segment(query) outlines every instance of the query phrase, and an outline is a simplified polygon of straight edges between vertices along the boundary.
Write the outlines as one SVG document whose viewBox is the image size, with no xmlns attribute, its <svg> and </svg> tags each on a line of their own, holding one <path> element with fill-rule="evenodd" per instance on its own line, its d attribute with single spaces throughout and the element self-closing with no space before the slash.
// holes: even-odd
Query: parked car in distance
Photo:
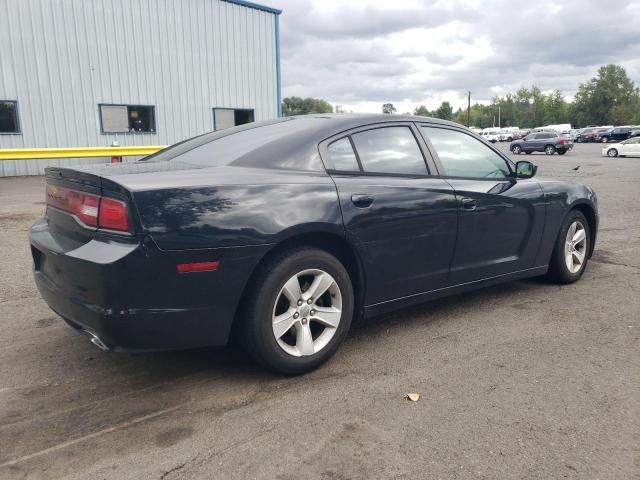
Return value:
<svg viewBox="0 0 640 480">
<path fill-rule="evenodd" d="M 605 146 L 602 150 L 602 156 L 615 157 L 619 156 L 623 157 L 628 156 L 640 156 L 640 136 L 636 137 L 630 138 L 621 142 L 612 144 Z"/>
<path fill-rule="evenodd" d="M 500 140 L 499 139 L 499 134 L 496 132 L 492 132 L 486 131 L 481 133 L 481 135 L 484 140 L 488 142 L 495 143 Z"/>
<path fill-rule="evenodd" d="M 640 135 L 640 127 L 632 127 L 632 129 L 630 133 L 629 138 L 639 137 Z"/>
<path fill-rule="evenodd" d="M 609 128 L 587 128 L 580 132 L 576 140 L 577 143 L 589 143 L 594 141 L 594 136 L 599 132 L 607 130 Z"/>
<path fill-rule="evenodd" d="M 200 135 L 132 163 L 67 166 L 46 168 L 46 214 L 29 231 L 35 281 L 43 298 L 65 321 L 103 349 L 121 351 L 176 349 L 225 344 L 232 333 L 249 355 L 268 368 L 286 374 L 299 374 L 317 367 L 333 355 L 346 336 L 354 316 L 366 318 L 450 294 L 456 294 L 501 282 L 546 274 L 559 283 L 573 283 L 581 277 L 594 250 L 598 225 L 597 196 L 591 188 L 567 181 L 534 179 L 537 168 L 529 161 L 515 162 L 459 124 L 431 118 L 396 115 L 322 114 L 257 122 Z"/>
<path fill-rule="evenodd" d="M 571 132 L 572 131 L 569 131 L 565 132 L 561 132 L 560 135 L 561 136 L 564 138 L 565 138 L 570 142 L 574 142 L 576 138 L 576 134 Z"/>
<path fill-rule="evenodd" d="M 499 132 L 498 137 L 499 141 L 502 142 L 506 141 L 510 142 L 514 140 L 515 138 L 515 133 L 518 129 L 509 128 L 508 129 L 504 129 Z"/>
<path fill-rule="evenodd" d="M 522 139 L 511 141 L 510 148 L 511 152 L 515 154 L 525 153 L 529 154 L 533 152 L 543 152 L 550 156 L 557 152 L 560 156 L 573 148 L 573 144 L 566 138 L 558 134 L 550 132 L 533 132 Z"/>
<path fill-rule="evenodd" d="M 593 137 L 593 141 L 597 142 L 606 143 L 610 141 L 620 141 L 625 140 L 630 137 L 631 132 L 631 128 L 627 127 L 617 127 L 595 132 Z"/>
</svg>

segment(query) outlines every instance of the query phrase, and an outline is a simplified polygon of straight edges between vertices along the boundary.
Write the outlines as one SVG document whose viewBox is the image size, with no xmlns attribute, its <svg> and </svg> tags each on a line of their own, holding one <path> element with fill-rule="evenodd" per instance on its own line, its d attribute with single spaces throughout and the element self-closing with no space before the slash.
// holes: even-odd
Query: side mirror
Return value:
<svg viewBox="0 0 640 480">
<path fill-rule="evenodd" d="M 537 170 L 537 166 L 532 163 L 528 161 L 518 161 L 516 164 L 516 178 L 521 178 L 525 179 L 527 178 L 531 178 L 536 175 Z"/>
</svg>

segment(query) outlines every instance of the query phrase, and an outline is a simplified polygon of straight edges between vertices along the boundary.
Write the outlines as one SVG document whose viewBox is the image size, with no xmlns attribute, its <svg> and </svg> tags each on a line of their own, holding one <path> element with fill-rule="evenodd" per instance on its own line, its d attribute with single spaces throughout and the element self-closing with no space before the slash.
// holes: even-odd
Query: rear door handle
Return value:
<svg viewBox="0 0 640 480">
<path fill-rule="evenodd" d="M 462 208 L 465 210 L 471 211 L 476 210 L 477 206 L 477 203 L 475 199 L 469 198 L 463 198 L 462 201 Z"/>
<path fill-rule="evenodd" d="M 361 208 L 365 208 L 370 207 L 374 200 L 374 197 L 370 195 L 362 194 L 352 194 L 351 199 L 352 203 L 357 207 Z"/>
</svg>

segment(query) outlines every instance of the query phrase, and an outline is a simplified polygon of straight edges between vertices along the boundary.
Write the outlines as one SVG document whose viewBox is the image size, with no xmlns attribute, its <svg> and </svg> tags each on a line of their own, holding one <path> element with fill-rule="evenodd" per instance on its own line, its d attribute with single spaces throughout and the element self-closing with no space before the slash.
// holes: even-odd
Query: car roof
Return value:
<svg viewBox="0 0 640 480">
<path fill-rule="evenodd" d="M 208 158 L 218 157 L 219 161 L 240 166 L 261 166 L 265 168 L 278 168 L 310 170 L 323 170 L 322 164 L 318 156 L 318 142 L 351 129 L 381 123 L 410 122 L 426 122 L 460 128 L 466 128 L 459 124 L 439 119 L 409 115 L 381 114 L 321 114 L 294 116 L 255 122 L 214 132 L 210 132 L 174 145 L 146 158 L 145 160 L 170 160 L 180 158 L 185 161 L 197 161 L 191 153 L 210 144 Z M 256 132 L 263 127 L 264 132 Z M 260 136 L 259 141 L 253 141 Z"/>
</svg>

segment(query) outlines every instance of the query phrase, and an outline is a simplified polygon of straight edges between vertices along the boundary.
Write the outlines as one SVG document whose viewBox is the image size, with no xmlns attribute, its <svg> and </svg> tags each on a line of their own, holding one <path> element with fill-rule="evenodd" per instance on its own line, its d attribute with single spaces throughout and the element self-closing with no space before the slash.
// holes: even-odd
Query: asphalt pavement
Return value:
<svg viewBox="0 0 640 480">
<path fill-rule="evenodd" d="M 288 379 L 259 370 L 234 348 L 143 354 L 104 353 L 70 328 L 42 302 L 32 280 L 27 228 L 45 210 L 43 177 L 2 178 L 0 186 L 0 478 L 141 479 L 479 479 L 513 478 L 640 479 L 640 158 L 601 158 L 599 145 L 578 145 L 565 156 L 521 155 L 539 164 L 539 176 L 589 183 L 599 194 L 601 221 L 597 249 L 581 282 L 561 287 L 539 279 L 514 282 L 396 312 L 356 326 L 336 356 L 317 372 Z M 417 402 L 408 402 L 403 396 L 411 391 L 421 394 Z"/>
</svg>

